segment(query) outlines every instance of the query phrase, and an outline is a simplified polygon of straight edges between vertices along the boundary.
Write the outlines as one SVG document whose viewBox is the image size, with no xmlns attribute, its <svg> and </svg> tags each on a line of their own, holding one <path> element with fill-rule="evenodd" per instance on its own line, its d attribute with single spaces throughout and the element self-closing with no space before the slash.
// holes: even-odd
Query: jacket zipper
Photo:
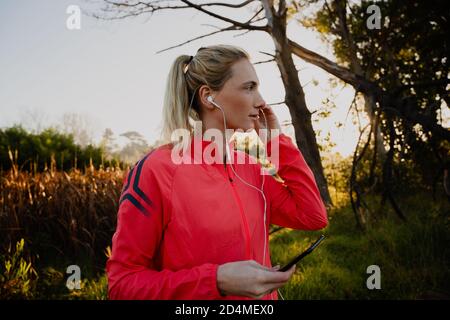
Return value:
<svg viewBox="0 0 450 320">
<path fill-rule="evenodd" d="M 246 242 L 247 258 L 249 259 L 253 258 L 251 257 L 250 238 L 250 234 L 248 224 L 243 208 L 241 200 L 236 190 L 234 185 L 233 180 L 230 176 L 228 169 L 226 166 L 226 162 L 225 161 L 224 166 L 225 170 L 229 179 L 229 184 L 231 187 L 234 198 L 238 205 L 243 223 L 244 225 L 244 229 L 246 238 Z"/>
</svg>

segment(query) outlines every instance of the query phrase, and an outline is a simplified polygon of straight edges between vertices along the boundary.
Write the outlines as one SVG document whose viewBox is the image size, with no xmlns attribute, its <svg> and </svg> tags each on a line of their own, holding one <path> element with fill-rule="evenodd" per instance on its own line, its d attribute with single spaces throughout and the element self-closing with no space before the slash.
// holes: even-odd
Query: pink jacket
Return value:
<svg viewBox="0 0 450 320">
<path fill-rule="evenodd" d="M 242 183 L 233 173 L 229 164 L 174 164 L 171 157 L 171 144 L 155 149 L 138 162 L 125 179 L 119 207 L 117 228 L 112 240 L 112 254 L 107 263 L 107 273 L 110 299 L 251 299 L 239 296 L 221 296 L 217 287 L 217 267 L 231 261 L 254 260 L 262 265 L 265 236 L 267 238 L 266 265 L 271 268 L 268 234 L 264 234 L 263 220 L 264 202 L 260 193 Z M 267 199 L 266 231 L 270 224 L 304 230 L 315 230 L 324 228 L 328 224 L 326 211 L 313 175 L 299 150 L 286 135 L 282 134 L 273 139 L 279 139 L 279 175 L 285 180 L 284 185 L 270 176 L 265 176 L 264 193 Z M 261 186 L 260 164 L 248 163 L 233 165 L 239 176 L 252 185 Z M 212 142 L 202 140 L 200 153 Z M 277 291 L 262 298 L 277 299 Z M 269 141 L 266 150 L 270 151 L 270 145 L 274 141 Z M 232 151 L 234 158 L 241 151 Z"/>
</svg>

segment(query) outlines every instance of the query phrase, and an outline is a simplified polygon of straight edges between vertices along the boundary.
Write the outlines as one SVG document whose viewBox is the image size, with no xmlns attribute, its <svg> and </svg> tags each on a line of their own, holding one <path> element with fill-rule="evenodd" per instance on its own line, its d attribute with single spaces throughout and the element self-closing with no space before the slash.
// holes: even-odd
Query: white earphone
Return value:
<svg viewBox="0 0 450 320">
<path fill-rule="evenodd" d="M 228 141 L 225 141 L 226 147 L 226 156 L 230 162 L 230 166 L 234 174 L 246 185 L 260 192 L 263 198 L 264 202 L 264 247 L 263 260 L 263 264 L 265 267 L 265 262 L 267 242 L 267 236 L 266 219 L 267 201 L 263 189 L 265 179 L 265 175 L 263 175 L 261 187 L 260 189 L 255 186 L 248 183 L 241 178 L 236 172 L 233 167 L 230 154 Z M 224 128 L 226 133 L 226 123 L 225 114 L 222 108 L 218 104 L 214 102 L 212 96 L 208 96 L 207 101 L 211 103 L 222 111 L 224 120 Z M 263 111 L 262 113 L 265 119 L 266 129 L 267 127 L 267 120 Z M 284 299 L 278 289 L 279 295 Z M 273 301 L 272 294 L 271 292 L 270 296 Z M 226 140 L 226 134 L 224 139 Z"/>
<path fill-rule="evenodd" d="M 214 101 L 212 97 L 213 96 L 208 96 L 207 99 L 207 101 L 214 105 L 214 106 L 218 108 L 222 111 L 224 118 L 224 123 L 225 133 L 226 131 L 225 115 L 223 109 L 216 103 Z M 231 166 L 231 156 L 228 143 L 225 140 L 226 148 L 226 156 L 229 161 Z M 234 169 L 232 168 L 234 173 L 236 174 L 234 171 Z M 226 140 L 226 136 L 225 134 L 225 138 Z"/>
</svg>

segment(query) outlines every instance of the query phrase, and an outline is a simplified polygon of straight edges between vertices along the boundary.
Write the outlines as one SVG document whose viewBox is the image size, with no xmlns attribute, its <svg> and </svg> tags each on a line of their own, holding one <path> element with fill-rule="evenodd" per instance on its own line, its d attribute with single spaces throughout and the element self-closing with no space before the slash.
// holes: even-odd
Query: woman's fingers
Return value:
<svg viewBox="0 0 450 320">
<path fill-rule="evenodd" d="M 281 267 L 279 264 L 275 266 L 271 267 L 264 266 L 260 264 L 254 260 L 251 260 L 251 262 L 252 266 L 265 271 L 269 271 L 271 272 L 279 270 Z M 292 274 L 295 270 L 296 265 L 293 265 L 291 268 L 286 271 L 280 273 L 292 272 Z"/>
<path fill-rule="evenodd" d="M 283 283 L 274 283 L 269 285 L 265 287 L 263 293 L 259 296 L 261 297 L 266 296 L 264 295 L 270 294 L 280 288 L 285 285 L 284 281 Z"/>
<path fill-rule="evenodd" d="M 272 108 L 268 105 L 267 104 L 258 110 L 261 110 L 259 111 L 265 114 L 266 116 L 272 114 L 273 112 Z"/>
<path fill-rule="evenodd" d="M 218 288 L 223 292 L 230 295 L 239 295 L 253 297 L 257 297 L 269 290 L 274 290 L 285 285 L 295 270 L 295 266 L 285 272 L 278 271 L 279 265 L 273 268 L 261 265 L 256 260 L 247 260 L 245 261 L 230 262 L 219 266 L 217 274 L 217 280 Z"/>
<path fill-rule="evenodd" d="M 272 268 L 264 266 L 260 264 L 255 261 L 254 267 L 255 267 L 262 270 L 268 271 L 272 270 Z"/>
<path fill-rule="evenodd" d="M 295 265 L 288 270 L 284 272 L 277 271 L 280 269 L 280 266 L 278 265 L 274 267 L 268 267 L 264 266 L 253 260 L 248 263 L 253 268 L 255 273 L 257 273 L 257 276 L 255 284 L 259 289 L 257 289 L 257 294 L 252 297 L 259 298 L 264 296 L 285 285 L 295 271 Z"/>
<path fill-rule="evenodd" d="M 278 265 L 271 268 L 274 270 L 279 270 L 281 268 L 280 265 Z"/>
<path fill-rule="evenodd" d="M 257 124 L 258 128 L 255 127 L 255 129 L 263 128 L 268 129 L 276 129 L 281 130 L 281 128 L 277 117 L 270 106 L 266 104 L 266 105 L 262 106 L 259 110 L 260 115 L 259 120 L 255 120 Z"/>
<path fill-rule="evenodd" d="M 287 271 L 283 272 L 276 271 L 272 270 L 265 273 L 264 276 L 264 283 L 272 283 L 270 284 L 278 283 L 282 283 L 287 282 L 295 271 L 295 266 L 292 267 L 292 268 Z"/>
</svg>

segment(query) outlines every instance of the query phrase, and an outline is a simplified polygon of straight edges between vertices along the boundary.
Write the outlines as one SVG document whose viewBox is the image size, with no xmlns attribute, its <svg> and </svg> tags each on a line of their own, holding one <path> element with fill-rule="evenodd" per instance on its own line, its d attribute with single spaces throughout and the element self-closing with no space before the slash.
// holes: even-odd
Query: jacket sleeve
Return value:
<svg viewBox="0 0 450 320">
<path fill-rule="evenodd" d="M 300 150 L 292 143 L 291 138 L 282 133 L 268 142 L 266 148 L 269 159 L 274 163 L 274 157 L 278 157 L 278 174 L 284 181 L 284 183 L 276 181 L 272 176 L 266 176 L 265 181 L 264 190 L 269 200 L 268 209 L 270 208 L 270 223 L 289 228 L 305 230 L 318 230 L 327 226 L 328 222 L 326 210 L 321 198 L 313 173 L 307 164 Z M 272 154 L 272 144 L 276 142 L 277 138 L 279 147 L 277 154 Z"/>
<path fill-rule="evenodd" d="M 216 286 L 218 265 L 207 263 L 192 268 L 173 271 L 168 269 L 157 270 L 155 259 L 162 237 L 164 228 L 167 226 L 168 216 L 163 197 L 168 197 L 167 192 L 162 192 L 155 173 L 162 174 L 158 169 L 158 164 L 144 157 L 130 172 L 125 180 L 119 206 L 117 228 L 112 241 L 112 253 L 106 265 L 109 299 L 215 299 L 221 296 Z"/>
</svg>

